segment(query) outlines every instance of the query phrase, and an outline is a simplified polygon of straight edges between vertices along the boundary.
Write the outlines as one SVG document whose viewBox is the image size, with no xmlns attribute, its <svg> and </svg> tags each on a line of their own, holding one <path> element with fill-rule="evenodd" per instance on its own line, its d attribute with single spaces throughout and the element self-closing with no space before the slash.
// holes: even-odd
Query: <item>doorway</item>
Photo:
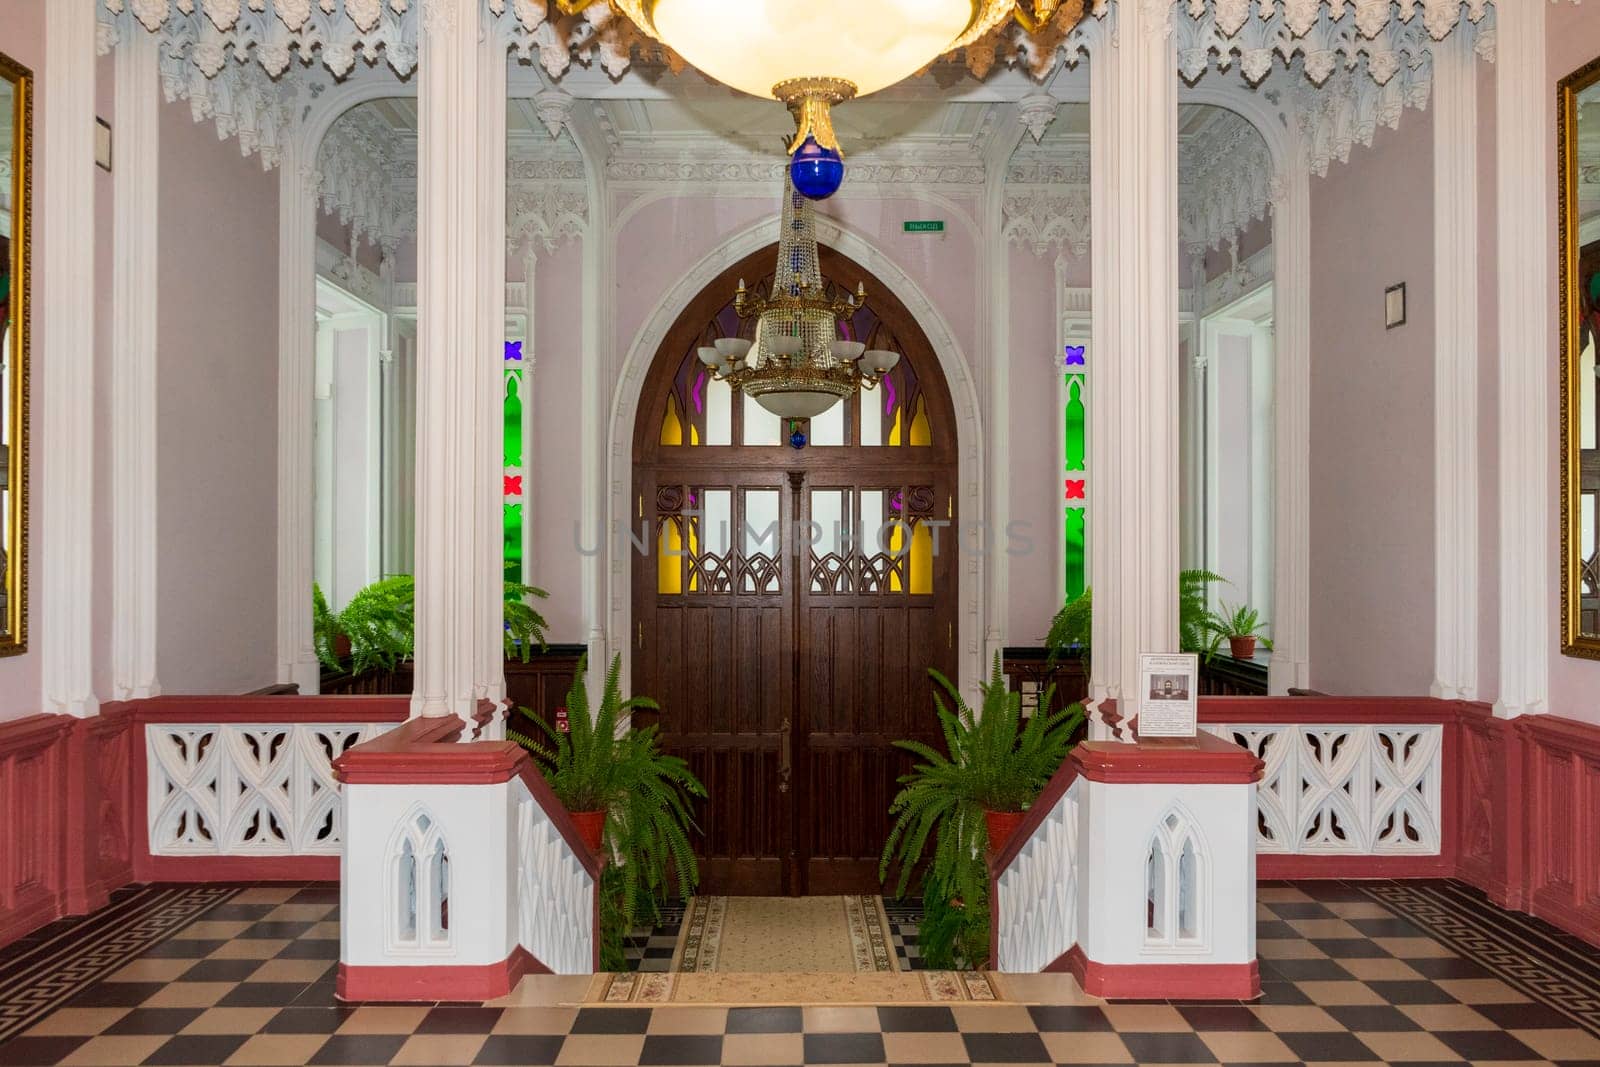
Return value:
<svg viewBox="0 0 1600 1067">
<path fill-rule="evenodd" d="M 860 265 L 829 248 L 819 249 L 823 280 L 830 289 L 868 288 L 869 300 L 845 328 L 853 339 L 903 354 L 884 383 L 810 421 L 784 422 L 706 373 L 695 352 L 716 337 L 753 334 L 732 309 L 737 280 L 755 278 L 757 292 L 770 289 L 776 244 L 733 265 L 697 296 L 666 335 L 646 380 L 634 436 L 633 689 L 657 700 L 663 747 L 686 760 L 710 793 L 697 812 L 703 893 L 739 895 L 877 893 L 877 861 L 889 828 L 888 806 L 914 759 L 892 743 L 905 738 L 941 745 L 928 668 L 955 678 L 957 583 L 956 437 L 953 407 L 931 345 L 906 308 Z"/>
</svg>

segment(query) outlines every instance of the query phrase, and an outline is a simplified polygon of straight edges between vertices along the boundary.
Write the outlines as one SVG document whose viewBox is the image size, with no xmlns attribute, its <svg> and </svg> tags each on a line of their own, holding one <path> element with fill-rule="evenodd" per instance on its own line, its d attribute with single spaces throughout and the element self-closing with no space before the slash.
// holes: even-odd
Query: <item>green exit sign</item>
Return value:
<svg viewBox="0 0 1600 1067">
<path fill-rule="evenodd" d="M 945 229 L 945 220 L 905 220 L 903 224 L 903 231 L 909 233 L 942 233 Z"/>
</svg>

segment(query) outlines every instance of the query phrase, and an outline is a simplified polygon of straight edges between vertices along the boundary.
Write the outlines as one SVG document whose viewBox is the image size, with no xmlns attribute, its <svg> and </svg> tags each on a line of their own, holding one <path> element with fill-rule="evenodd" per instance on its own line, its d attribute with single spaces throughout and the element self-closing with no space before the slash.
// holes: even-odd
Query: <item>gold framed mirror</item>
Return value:
<svg viewBox="0 0 1600 1067">
<path fill-rule="evenodd" d="M 0 656 L 26 651 L 27 603 L 28 432 L 29 277 L 31 207 L 32 75 L 29 69 L 0 53 Z"/>
<path fill-rule="evenodd" d="M 1561 378 L 1560 434 L 1561 446 L 1561 515 L 1562 653 L 1600 659 L 1600 379 L 1597 375 L 1596 351 L 1600 344 L 1600 57 L 1560 80 L 1557 105 L 1558 132 Z"/>
</svg>

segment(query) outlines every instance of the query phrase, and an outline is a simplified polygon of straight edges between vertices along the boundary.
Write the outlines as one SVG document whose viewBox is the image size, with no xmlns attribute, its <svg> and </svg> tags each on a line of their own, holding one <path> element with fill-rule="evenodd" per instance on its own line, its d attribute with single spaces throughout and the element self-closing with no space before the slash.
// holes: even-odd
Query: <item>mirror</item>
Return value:
<svg viewBox="0 0 1600 1067">
<path fill-rule="evenodd" d="M 1561 80 L 1558 91 L 1559 213 L 1562 374 L 1560 424 L 1562 448 L 1562 652 L 1571 655 L 1600 658 L 1600 380 L 1597 376 L 1596 350 L 1600 339 L 1600 61 L 1600 57 Z"/>
<path fill-rule="evenodd" d="M 26 649 L 28 327 L 31 128 L 32 75 L 29 70 L 0 53 L 0 655 L 18 654 Z"/>
</svg>

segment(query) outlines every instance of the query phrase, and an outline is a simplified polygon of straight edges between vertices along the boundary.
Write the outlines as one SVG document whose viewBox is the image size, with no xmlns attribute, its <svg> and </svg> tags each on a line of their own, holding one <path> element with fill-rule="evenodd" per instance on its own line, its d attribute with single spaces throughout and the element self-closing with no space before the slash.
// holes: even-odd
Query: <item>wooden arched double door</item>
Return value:
<svg viewBox="0 0 1600 1067">
<path fill-rule="evenodd" d="M 659 700 L 663 748 L 686 759 L 710 792 L 696 812 L 703 892 L 746 894 L 875 892 L 879 857 L 889 828 L 888 806 L 913 759 L 892 742 L 914 738 L 942 748 L 928 668 L 955 678 L 958 576 L 955 419 L 950 397 L 929 342 L 905 307 L 859 265 L 828 248 L 819 253 L 825 284 L 851 290 L 864 282 L 870 300 L 844 330 L 855 339 L 903 353 L 886 382 L 808 423 L 786 424 L 707 374 L 695 350 L 717 336 L 753 335 L 732 311 L 731 298 L 739 278 L 770 288 L 776 245 L 731 266 L 693 301 L 662 343 L 643 391 L 634 439 L 633 691 Z M 796 429 L 808 439 L 799 449 L 789 440 Z"/>
</svg>

